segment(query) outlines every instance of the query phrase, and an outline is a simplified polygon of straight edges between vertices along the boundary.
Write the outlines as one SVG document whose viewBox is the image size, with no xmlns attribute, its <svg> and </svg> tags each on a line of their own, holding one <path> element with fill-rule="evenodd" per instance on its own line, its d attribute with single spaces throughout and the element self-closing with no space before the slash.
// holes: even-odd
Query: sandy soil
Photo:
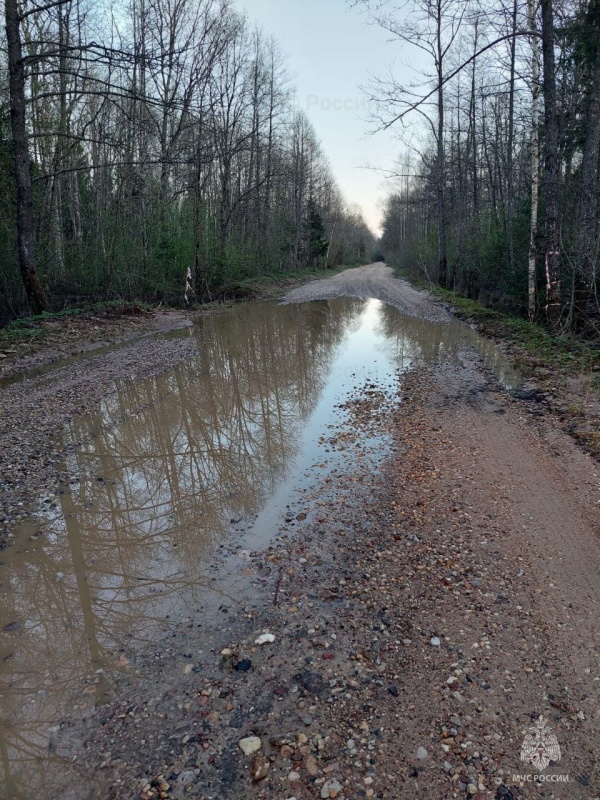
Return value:
<svg viewBox="0 0 600 800">
<path fill-rule="evenodd" d="M 284 296 L 282 303 L 297 303 L 320 299 L 332 299 L 342 296 L 358 297 L 363 299 L 376 298 L 397 308 L 404 314 L 440 322 L 450 320 L 450 315 L 443 307 L 430 301 L 426 293 L 418 291 L 405 281 L 394 278 L 392 269 L 383 263 L 376 263 L 354 269 L 349 269 L 324 280 L 315 281 L 292 290 Z"/>
<path fill-rule="evenodd" d="M 82 691 L 82 703 L 89 703 L 83 722 L 62 722 L 52 752 L 75 757 L 71 767 L 57 777 L 48 766 L 49 785 L 62 786 L 53 796 L 72 800 L 154 798 L 309 800 L 320 798 L 411 800 L 553 798 L 584 800 L 600 797 L 600 543 L 599 466 L 535 403 L 510 395 L 466 352 L 457 362 L 416 371 L 402 378 L 397 403 L 389 404 L 376 386 L 364 386 L 348 403 L 349 420 L 328 433 L 331 448 L 348 453 L 347 469 L 303 499 L 287 522 L 289 537 L 262 552 L 245 553 L 238 570 L 249 588 L 223 600 L 221 620 L 208 632 L 205 619 L 187 621 L 165 642 L 131 656 L 118 681 L 118 694 L 108 703 L 94 707 L 92 693 Z M 289 293 L 285 302 L 371 291 L 416 314 L 445 314 L 420 294 L 392 281 L 384 266 L 376 265 Z M 562 754 L 543 771 L 519 759 L 524 736 L 542 714 L 558 742 Z M 362 440 L 392 432 L 392 448 L 377 471 L 359 457 Z M 72 388 L 79 398 L 95 373 L 91 359 Z M 185 354 L 152 349 L 146 356 L 155 363 Z M 140 353 L 134 347 L 120 365 L 134 374 Z M 259 749 L 246 756 L 239 742 L 257 736 Z M 34 386 L 31 413 L 45 389 Z M 258 635 L 272 633 L 274 642 L 256 644 Z M 532 777 L 557 776 L 540 783 Z"/>
</svg>

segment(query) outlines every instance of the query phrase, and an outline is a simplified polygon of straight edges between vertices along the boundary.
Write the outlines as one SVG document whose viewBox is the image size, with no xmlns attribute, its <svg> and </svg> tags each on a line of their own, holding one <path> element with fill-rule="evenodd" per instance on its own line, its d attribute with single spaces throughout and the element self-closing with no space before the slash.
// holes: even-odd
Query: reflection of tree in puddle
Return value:
<svg viewBox="0 0 600 800">
<path fill-rule="evenodd" d="M 54 764 L 60 774 L 60 755 L 52 750 L 52 729 L 65 715 L 84 676 L 96 681 L 87 689 L 96 703 L 101 703 L 115 669 L 119 668 L 119 649 L 130 653 L 136 642 L 149 642 L 167 628 L 170 613 L 198 608 L 207 590 L 201 564 L 210 547 L 225 531 L 231 517 L 255 514 L 293 462 L 303 422 L 317 402 L 337 346 L 364 303 L 347 300 L 333 305 L 315 303 L 299 307 L 249 304 L 203 319 L 197 330 L 199 355 L 169 372 L 135 384 L 126 381 L 94 414 L 74 419 L 66 438 L 83 444 L 68 458 L 67 469 L 72 476 L 89 475 L 19 531 L 18 544 L 6 552 L 0 574 L 2 599 L 0 626 L 22 620 L 20 630 L 0 634 L 0 678 L 2 682 L 0 748 L 5 784 L 11 798 L 30 797 L 42 788 L 50 793 Z M 29 536 L 42 529 L 39 539 Z"/>
<path fill-rule="evenodd" d="M 306 422 L 322 395 L 327 396 L 334 367 L 352 372 L 358 338 L 365 337 L 368 364 L 372 357 L 367 347 L 384 348 L 389 363 L 406 366 L 415 360 L 436 361 L 446 358 L 467 342 L 445 326 L 405 317 L 376 301 L 344 300 L 283 307 L 267 304 L 247 304 L 203 319 L 192 334 L 198 337 L 198 355 L 168 372 L 134 384 L 126 381 L 90 415 L 74 419 L 66 435 L 70 443 L 83 443 L 69 455 L 65 470 L 79 481 L 20 530 L 18 544 L 4 552 L 0 573 L 2 604 L 0 627 L 18 621 L 21 628 L 0 634 L 1 713 L 0 754 L 9 798 L 30 797 L 60 785 L 61 754 L 52 750 L 52 726 L 78 710 L 73 706 L 75 694 L 86 676 L 90 682 L 81 705 L 102 703 L 119 669 L 137 648 L 167 633 L 170 619 L 206 606 L 208 578 L 203 572 L 212 546 L 227 532 L 231 519 L 258 513 L 295 463 Z"/>
</svg>

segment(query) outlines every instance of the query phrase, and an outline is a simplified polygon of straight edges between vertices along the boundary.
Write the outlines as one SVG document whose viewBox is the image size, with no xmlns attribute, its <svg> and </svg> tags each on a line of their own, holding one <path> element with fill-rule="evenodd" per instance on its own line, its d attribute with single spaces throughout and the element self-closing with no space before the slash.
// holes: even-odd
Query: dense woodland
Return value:
<svg viewBox="0 0 600 800">
<path fill-rule="evenodd" d="M 382 249 L 388 260 L 477 299 L 534 317 L 547 317 L 552 325 L 588 326 L 597 309 L 600 112 L 600 1 L 596 0 L 498 0 L 477 3 L 470 0 L 413 0 L 398 14 L 393 3 L 366 1 L 358 4 L 398 42 L 399 52 L 418 54 L 424 71 L 411 82 L 404 81 L 401 68 L 372 82 L 368 90 L 373 103 L 375 127 L 397 129 L 403 143 L 403 155 L 389 175 L 395 187 L 386 205 Z"/>
<path fill-rule="evenodd" d="M 0 320 L 30 309 L 36 312 L 89 298 L 186 298 L 189 302 L 213 297 L 223 287 L 262 272 L 363 262 L 371 256 L 374 238 L 357 211 L 345 205 L 308 119 L 297 108 L 278 45 L 257 30 L 225 0 L 136 0 L 117 6 L 85 0 L 60 0 L 42 5 L 31 0 L 5 0 L 6 36 L 0 51 Z"/>
</svg>

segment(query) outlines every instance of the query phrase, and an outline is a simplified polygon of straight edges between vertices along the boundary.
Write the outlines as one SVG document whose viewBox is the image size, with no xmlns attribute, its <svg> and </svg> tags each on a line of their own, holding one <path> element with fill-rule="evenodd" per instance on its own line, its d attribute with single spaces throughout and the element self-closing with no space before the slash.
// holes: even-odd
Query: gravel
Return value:
<svg viewBox="0 0 600 800">
<path fill-rule="evenodd" d="M 318 300 L 327 300 L 345 296 L 364 299 L 375 298 L 395 307 L 408 316 L 416 317 L 436 322 L 449 322 L 452 317 L 446 309 L 432 301 L 424 292 L 418 291 L 405 281 L 394 278 L 392 269 L 380 262 L 370 265 L 344 271 L 329 278 L 312 282 L 292 290 L 283 297 L 281 304 L 300 303 Z"/>
<path fill-rule="evenodd" d="M 347 404 L 348 415 L 335 434 L 348 445 L 347 469 L 340 469 L 335 481 L 302 496 L 298 511 L 313 506 L 318 510 L 266 551 L 251 553 L 249 563 L 263 592 L 263 605 L 232 607 L 214 642 L 186 636 L 184 648 L 210 647 L 200 669 L 182 677 L 175 636 L 161 662 L 161 674 L 152 677 L 152 654 L 136 659 L 135 669 L 145 677 L 142 682 L 132 671 L 119 685 L 119 696 L 93 715 L 77 734 L 87 743 L 78 755 L 78 769 L 97 782 L 99 799 L 118 786 L 120 799 L 158 797 L 152 788 L 138 796 L 134 776 L 145 775 L 148 781 L 194 767 L 198 771 L 191 797 L 279 798 L 354 797 L 538 798 L 538 786 L 515 777 L 534 770 L 519 760 L 524 733 L 543 712 L 563 748 L 563 760 L 546 771 L 571 776 L 569 784 L 553 784 L 550 797 L 587 800 L 598 793 L 599 734 L 597 649 L 598 553 L 590 534 L 599 520 L 585 483 L 573 484 L 573 475 L 590 474 L 591 461 L 545 419 L 533 430 L 522 406 L 465 356 L 461 365 L 418 370 L 402 378 L 403 402 L 392 411 L 359 390 Z M 357 457 L 363 440 L 392 428 L 392 447 L 377 475 Z M 234 743 L 252 736 L 261 739 L 260 762 L 250 761 Z M 225 649 L 235 664 L 252 655 L 252 670 L 245 673 L 223 667 Z M 256 631 L 272 630 L 278 647 L 255 645 Z M 192 738 L 174 740 L 171 732 L 186 721 Z M 552 538 L 569 521 L 569 546 Z M 151 751 L 139 743 L 139 728 L 154 742 Z M 525 514 L 537 540 L 523 528 Z M 590 776 L 587 788 L 575 779 Z M 441 645 L 431 646 L 433 630 Z M 559 471 L 554 452 L 562 453 Z"/>
</svg>

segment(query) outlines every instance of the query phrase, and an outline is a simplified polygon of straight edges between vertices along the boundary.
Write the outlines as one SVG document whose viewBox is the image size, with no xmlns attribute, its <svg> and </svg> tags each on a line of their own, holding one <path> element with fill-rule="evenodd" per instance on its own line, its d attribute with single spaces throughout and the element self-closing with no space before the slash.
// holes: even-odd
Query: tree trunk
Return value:
<svg viewBox="0 0 600 800">
<path fill-rule="evenodd" d="M 438 81 L 437 102 L 438 117 L 437 124 L 437 174 L 436 179 L 437 197 L 438 233 L 438 284 L 445 289 L 447 282 L 447 247 L 446 224 L 445 191 L 445 163 L 444 130 L 443 57 L 444 53 L 441 39 L 442 27 L 442 13 L 440 0 L 438 0 L 437 9 L 437 77 Z"/>
<path fill-rule="evenodd" d="M 475 58 L 473 61 L 471 78 L 470 119 L 472 149 L 472 170 L 473 192 L 473 222 L 477 233 L 479 224 L 478 167 L 477 129 L 476 108 L 476 68 L 477 62 Z M 477 53 L 478 43 L 478 21 L 476 18 L 474 32 L 474 53 Z"/>
<path fill-rule="evenodd" d="M 20 34 L 20 19 L 16 0 L 5 0 L 5 17 L 8 51 L 8 63 L 13 163 L 16 188 L 17 214 L 17 230 L 19 265 L 24 286 L 31 309 L 34 314 L 39 314 L 48 307 L 44 291 L 36 271 L 33 210 L 33 195 L 30 168 L 29 147 L 26 126 L 25 79 Z"/>
<path fill-rule="evenodd" d="M 539 192 L 539 56 L 538 38 L 534 35 L 532 40 L 532 108 L 531 149 L 531 199 L 530 236 L 528 266 L 528 320 L 533 321 L 536 311 L 536 273 L 538 218 Z M 536 9 L 535 0 L 528 0 L 528 14 L 530 29 L 535 32 L 536 26 Z"/>
<path fill-rule="evenodd" d="M 515 268 L 514 245 L 514 190 L 513 169 L 514 147 L 514 121 L 515 87 L 516 38 L 517 22 L 517 0 L 513 0 L 512 25 L 511 29 L 512 35 L 510 47 L 510 73 L 509 96 L 509 110 L 506 166 L 507 164 L 506 215 L 506 224 L 509 266 L 511 277 L 514 273 Z"/>
<path fill-rule="evenodd" d="M 598 239 L 597 204 L 598 182 L 598 161 L 600 142 L 600 37 L 599 35 L 596 51 L 596 60 L 594 68 L 592 87 L 587 117 L 587 131 L 582 160 L 582 180 L 579 231 L 579 264 L 575 277 L 574 308 L 575 324 L 580 327 L 585 320 L 587 303 L 594 290 Z M 600 0 L 591 0 L 590 9 L 600 6 Z"/>
<path fill-rule="evenodd" d="M 558 324 L 561 314 L 560 236 L 559 225 L 559 131 L 556 94 L 553 11 L 552 0 L 541 0 L 542 22 L 543 86 L 545 112 L 545 150 L 544 167 L 546 210 L 546 243 L 545 261 L 546 283 L 546 315 L 549 322 L 555 328 Z"/>
</svg>

